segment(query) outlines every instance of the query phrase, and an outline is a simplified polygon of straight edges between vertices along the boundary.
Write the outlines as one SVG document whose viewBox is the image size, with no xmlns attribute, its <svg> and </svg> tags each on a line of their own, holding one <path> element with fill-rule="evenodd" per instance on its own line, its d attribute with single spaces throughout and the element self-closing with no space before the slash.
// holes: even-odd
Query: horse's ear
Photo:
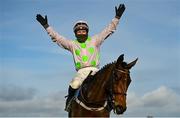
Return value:
<svg viewBox="0 0 180 118">
<path fill-rule="evenodd" d="M 131 69 L 136 63 L 138 59 L 137 57 L 136 60 L 133 61 L 126 66 L 127 69 Z"/>
<path fill-rule="evenodd" d="M 118 58 L 116 63 L 116 67 L 117 67 L 123 62 L 124 58 L 124 54 L 121 54 Z"/>
<path fill-rule="evenodd" d="M 117 62 L 118 64 L 123 62 L 124 58 L 124 54 L 121 54 L 118 58 Z"/>
</svg>

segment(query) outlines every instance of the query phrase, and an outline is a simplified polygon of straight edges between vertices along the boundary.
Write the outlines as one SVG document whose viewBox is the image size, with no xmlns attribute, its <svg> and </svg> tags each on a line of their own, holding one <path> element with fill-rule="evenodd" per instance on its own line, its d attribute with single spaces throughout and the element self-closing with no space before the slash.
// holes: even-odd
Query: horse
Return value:
<svg viewBox="0 0 180 118">
<path fill-rule="evenodd" d="M 110 112 L 113 110 L 115 114 L 123 114 L 126 110 L 127 109 L 126 102 L 127 91 L 130 84 L 131 83 L 130 70 L 136 63 L 138 59 L 138 58 L 133 61 L 132 62 L 127 64 L 127 63 L 123 61 L 124 59 L 124 54 L 123 54 L 118 57 L 117 61 L 115 61 L 106 65 L 101 69 L 94 75 L 89 74 L 89 76 L 85 79 L 80 88 L 77 95 L 71 102 L 71 108 L 68 114 L 69 117 L 110 117 Z"/>
</svg>

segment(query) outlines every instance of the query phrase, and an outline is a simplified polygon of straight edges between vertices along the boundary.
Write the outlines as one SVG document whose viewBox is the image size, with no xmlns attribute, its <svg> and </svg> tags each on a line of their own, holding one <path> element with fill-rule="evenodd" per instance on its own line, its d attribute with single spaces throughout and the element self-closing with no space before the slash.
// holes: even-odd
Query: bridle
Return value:
<svg viewBox="0 0 180 118">
<path fill-rule="evenodd" d="M 118 69 L 114 67 L 111 73 L 109 80 L 110 81 L 108 87 L 108 104 L 109 102 L 111 106 L 110 106 L 113 110 L 115 113 L 115 109 L 116 103 L 115 99 L 114 99 L 116 95 L 127 96 L 126 90 L 125 92 L 116 92 L 114 91 L 114 87 L 113 86 L 116 81 L 121 81 L 119 80 L 123 78 L 120 78 L 120 79 L 114 74 L 117 72 L 119 72 L 125 74 L 131 74 L 129 73 L 131 72 L 120 69 Z"/>
</svg>

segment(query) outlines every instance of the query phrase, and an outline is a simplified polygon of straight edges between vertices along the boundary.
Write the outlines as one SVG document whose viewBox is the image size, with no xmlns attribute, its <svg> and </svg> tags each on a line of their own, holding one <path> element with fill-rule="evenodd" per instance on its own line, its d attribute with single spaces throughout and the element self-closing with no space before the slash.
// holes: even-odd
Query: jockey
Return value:
<svg viewBox="0 0 180 118">
<path fill-rule="evenodd" d="M 57 43 L 59 46 L 71 52 L 73 56 L 74 61 L 76 70 L 77 72 L 75 76 L 70 83 L 68 91 L 68 97 L 66 101 L 66 106 L 65 110 L 67 111 L 67 105 L 68 103 L 74 95 L 76 91 L 81 85 L 84 80 L 90 73 L 91 71 L 91 75 L 93 75 L 98 71 L 99 65 L 99 61 L 100 53 L 99 55 L 100 46 L 104 40 L 108 37 L 115 31 L 121 17 L 125 9 L 125 5 L 124 4 L 120 4 L 118 8 L 116 7 L 115 6 L 115 11 L 116 13 L 115 18 L 113 18 L 111 22 L 103 31 L 98 34 L 91 37 L 88 35 L 89 29 L 88 23 L 86 21 L 82 21 L 82 20 L 76 22 L 73 28 L 73 30 L 75 34 L 76 39 L 74 40 L 69 40 L 64 37 L 56 32 L 50 25 L 49 27 L 47 16 L 43 17 L 39 14 L 37 14 L 36 18 L 39 23 L 43 26 L 51 38 L 53 42 Z"/>
</svg>

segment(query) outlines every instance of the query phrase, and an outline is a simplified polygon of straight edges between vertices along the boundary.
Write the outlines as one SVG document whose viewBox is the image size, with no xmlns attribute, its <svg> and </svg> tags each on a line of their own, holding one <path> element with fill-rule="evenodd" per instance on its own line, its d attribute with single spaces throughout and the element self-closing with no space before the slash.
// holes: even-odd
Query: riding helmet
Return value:
<svg viewBox="0 0 180 118">
<path fill-rule="evenodd" d="M 80 20 L 76 22 L 73 28 L 74 33 L 75 33 L 79 30 L 86 30 L 88 34 L 89 28 L 89 27 L 86 21 Z"/>
</svg>

